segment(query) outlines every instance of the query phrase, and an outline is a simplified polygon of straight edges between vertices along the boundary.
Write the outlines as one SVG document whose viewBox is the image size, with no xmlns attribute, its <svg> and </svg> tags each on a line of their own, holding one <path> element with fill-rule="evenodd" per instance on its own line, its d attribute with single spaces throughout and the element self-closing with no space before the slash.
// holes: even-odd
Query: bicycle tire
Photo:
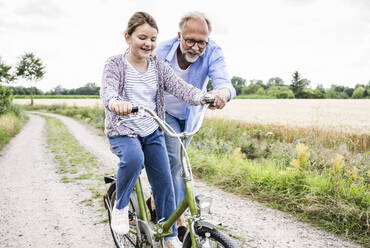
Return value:
<svg viewBox="0 0 370 248">
<path fill-rule="evenodd" d="M 197 234 L 196 238 L 198 247 L 204 247 L 202 246 L 208 242 L 209 242 L 207 247 L 222 248 L 220 247 L 227 248 L 236 248 L 236 247 L 233 241 L 225 234 L 221 232 L 216 229 L 211 229 L 207 227 L 201 227 L 196 230 Z M 183 243 L 183 248 L 191 248 L 192 244 L 190 235 L 187 235 Z M 206 234 L 208 233 L 209 235 Z"/>
<path fill-rule="evenodd" d="M 111 216 L 110 214 L 112 210 L 115 205 L 116 199 L 116 192 L 114 189 L 114 193 L 113 191 L 111 197 L 111 202 L 110 206 L 111 208 L 108 212 L 110 230 L 115 244 L 117 248 L 130 247 L 140 248 L 139 240 L 136 234 L 130 233 L 124 235 L 120 235 L 114 232 L 111 227 Z M 129 215 L 130 217 L 130 213 L 136 212 L 136 210 L 135 205 L 131 199 L 130 198 L 129 207 Z M 130 229 L 136 229 L 136 225 L 135 225 L 134 221 L 129 221 Z"/>
</svg>

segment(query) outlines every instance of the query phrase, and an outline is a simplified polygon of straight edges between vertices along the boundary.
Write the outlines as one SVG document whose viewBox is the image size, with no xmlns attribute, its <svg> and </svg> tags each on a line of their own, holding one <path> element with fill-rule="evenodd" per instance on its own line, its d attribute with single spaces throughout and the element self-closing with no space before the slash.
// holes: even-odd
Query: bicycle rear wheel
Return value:
<svg viewBox="0 0 370 248">
<path fill-rule="evenodd" d="M 112 230 L 111 225 L 111 214 L 112 210 L 115 205 L 116 201 L 116 191 L 112 192 L 110 208 L 108 212 L 110 230 L 116 246 L 117 248 L 130 247 L 136 247 L 134 248 L 140 247 L 139 242 L 139 238 L 138 240 L 137 234 L 131 232 L 131 230 L 136 232 L 136 226 L 134 217 L 137 209 L 135 205 L 131 199 L 130 198 L 129 207 L 129 219 L 130 231 L 128 234 L 122 235 L 116 233 Z"/>
<path fill-rule="evenodd" d="M 236 248 L 236 247 L 232 241 L 228 236 L 221 232 L 216 229 L 211 229 L 207 227 L 201 227 L 197 229 L 197 234 L 196 238 L 198 247 L 217 248 Z M 192 244 L 190 235 L 187 235 L 185 239 L 183 244 L 183 248 L 191 248 Z"/>
</svg>

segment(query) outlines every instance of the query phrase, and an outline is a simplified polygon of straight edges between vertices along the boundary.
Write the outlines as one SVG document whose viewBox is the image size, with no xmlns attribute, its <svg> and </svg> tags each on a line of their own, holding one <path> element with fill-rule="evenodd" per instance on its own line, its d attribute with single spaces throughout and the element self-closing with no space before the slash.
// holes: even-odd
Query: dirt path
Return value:
<svg viewBox="0 0 370 248">
<path fill-rule="evenodd" d="M 49 247 L 53 246 L 65 247 L 111 247 L 112 243 L 107 224 L 100 224 L 92 225 L 95 219 L 99 219 L 95 210 L 79 205 L 76 199 L 79 192 L 78 185 L 68 185 L 59 183 L 59 178 L 55 171 L 51 156 L 45 148 L 45 141 L 44 120 L 40 117 L 32 116 L 30 121 L 24 129 L 8 146 L 3 152 L 5 156 L 0 158 L 0 193 L 4 196 L 0 200 L 0 244 L 7 244 L 3 247 L 22 247 L 29 244 L 33 247 Z M 360 247 L 354 244 L 342 240 L 334 235 L 321 231 L 306 224 L 295 221 L 290 215 L 274 210 L 266 208 L 255 202 L 238 197 L 202 183 L 197 180 L 194 184 L 196 193 L 213 197 L 213 221 L 224 225 L 226 231 L 243 238 L 243 242 L 238 241 L 240 247 Z M 65 123 L 70 132 L 79 140 L 81 145 L 99 158 L 104 166 L 103 170 L 109 171 L 113 169 L 117 161 L 114 155 L 109 151 L 106 138 L 97 135 L 96 131 L 68 117 L 53 115 Z M 44 192 L 45 185 L 48 190 Z M 23 205 L 18 204 L 21 200 Z M 18 155 L 20 150 L 22 155 Z"/>
<path fill-rule="evenodd" d="M 106 224 L 98 224 L 101 219 L 95 210 L 79 203 L 81 199 L 80 195 L 84 194 L 77 185 L 60 183 L 60 177 L 55 172 L 55 166 L 50 152 L 46 149 L 45 120 L 39 116 L 30 115 L 30 120 L 19 135 L 14 138 L 6 148 L 1 152 L 0 165 L 0 247 L 83 247 L 113 247 Z"/>
</svg>

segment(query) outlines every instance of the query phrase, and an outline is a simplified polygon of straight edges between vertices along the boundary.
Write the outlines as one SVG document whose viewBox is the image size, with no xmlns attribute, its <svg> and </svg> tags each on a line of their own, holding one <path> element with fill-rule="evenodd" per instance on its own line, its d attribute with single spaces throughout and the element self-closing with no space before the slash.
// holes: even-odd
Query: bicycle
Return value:
<svg viewBox="0 0 370 248">
<path fill-rule="evenodd" d="M 191 165 L 187 154 L 185 145 L 187 140 L 198 132 L 202 124 L 207 109 L 212 104 L 214 100 L 213 96 L 208 96 L 204 98 L 206 103 L 203 107 L 196 128 L 191 132 L 176 133 L 171 130 L 172 128 L 162 120 L 152 111 L 144 107 L 135 107 L 132 112 L 138 112 L 133 117 L 124 120 L 119 123 L 134 119 L 143 117 L 147 114 L 154 119 L 165 133 L 171 137 L 179 139 L 181 146 L 181 150 L 183 173 L 186 195 L 184 199 L 168 219 L 167 221 L 157 221 L 157 223 L 150 222 L 151 216 L 145 200 L 140 176 L 130 197 L 129 208 L 129 220 L 130 230 L 128 234 L 123 235 L 119 235 L 110 228 L 115 244 L 118 248 L 127 247 L 153 247 L 157 244 L 164 248 L 163 238 L 172 234 L 172 225 L 177 221 L 179 217 L 189 209 L 190 215 L 187 219 L 188 230 L 184 237 L 183 248 L 212 247 L 217 247 L 232 248 L 236 247 L 230 237 L 220 231 L 202 216 L 202 212 L 210 208 L 210 199 L 200 196 L 194 196 L 192 181 Z M 111 223 L 111 211 L 115 205 L 116 197 L 116 176 L 104 176 L 105 183 L 109 185 L 107 192 L 103 197 L 104 205 L 108 212 L 109 224 Z"/>
</svg>

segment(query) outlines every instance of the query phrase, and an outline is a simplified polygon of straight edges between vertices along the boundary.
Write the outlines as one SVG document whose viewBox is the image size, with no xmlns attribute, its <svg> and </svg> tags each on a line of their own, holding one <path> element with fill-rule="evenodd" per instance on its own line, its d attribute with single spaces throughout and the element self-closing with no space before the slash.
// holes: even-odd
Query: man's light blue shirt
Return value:
<svg viewBox="0 0 370 248">
<path fill-rule="evenodd" d="M 215 42 L 210 39 L 205 51 L 203 55 L 199 58 L 190 66 L 188 82 L 189 83 L 205 92 L 208 81 L 211 78 L 213 89 L 217 89 L 226 88 L 230 90 L 230 99 L 232 99 L 236 94 L 234 87 L 232 85 L 227 72 L 224 58 L 220 47 Z M 160 43 L 157 47 L 155 51 L 156 56 L 170 65 L 179 45 L 178 37 L 174 38 L 174 39 Z M 185 131 L 193 131 L 198 119 L 197 116 L 201 110 L 201 106 L 191 106 L 185 103 L 186 105 L 185 113 L 186 119 Z M 170 106 L 165 106 L 167 110 Z"/>
</svg>

